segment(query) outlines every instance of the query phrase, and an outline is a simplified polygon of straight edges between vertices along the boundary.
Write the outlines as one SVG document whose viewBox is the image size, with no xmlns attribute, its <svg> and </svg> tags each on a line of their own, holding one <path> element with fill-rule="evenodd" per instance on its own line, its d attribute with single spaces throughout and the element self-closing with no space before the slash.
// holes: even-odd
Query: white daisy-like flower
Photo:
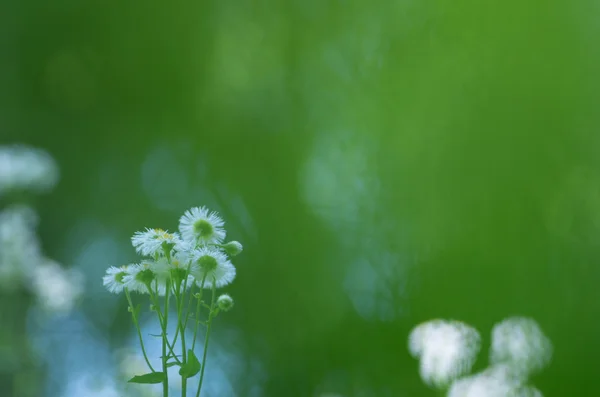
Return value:
<svg viewBox="0 0 600 397">
<path fill-rule="evenodd" d="M 543 397 L 540 391 L 535 388 L 522 383 L 520 379 L 514 376 L 513 371 L 509 368 L 505 366 L 492 366 L 484 371 L 475 375 L 459 379 L 453 383 L 448 392 L 448 397 Z"/>
<path fill-rule="evenodd" d="M 156 275 L 153 261 L 145 261 L 138 264 L 129 265 L 127 269 L 127 273 L 123 278 L 123 284 L 128 290 L 140 293 L 148 293 L 148 285 L 150 285 L 153 291 L 156 289 L 156 282 L 158 281 Z M 159 283 L 158 286 L 159 292 L 164 293 L 165 286 Z"/>
<path fill-rule="evenodd" d="M 119 267 L 112 266 L 107 269 L 105 276 L 103 276 L 103 284 L 109 292 L 117 294 L 123 291 L 125 287 L 124 279 L 127 274 L 128 265 L 123 266 Z"/>
<path fill-rule="evenodd" d="M 154 229 L 146 228 L 146 231 L 139 231 L 134 234 L 131 239 L 133 246 L 139 254 L 147 256 L 164 255 L 164 248 L 171 249 L 180 243 L 181 240 L 177 233 L 170 233 L 162 229 Z"/>
<path fill-rule="evenodd" d="M 176 254 L 172 256 L 170 261 L 166 258 L 161 258 L 155 262 L 152 267 L 156 274 L 158 283 L 166 288 L 167 281 L 169 280 L 173 283 L 180 283 L 180 292 L 183 292 L 184 285 L 187 290 L 193 285 L 194 279 L 188 270 L 191 267 L 190 260 L 186 257 L 181 258 L 181 254 L 176 253 Z M 159 293 L 162 291 L 159 287 Z"/>
<path fill-rule="evenodd" d="M 53 158 L 45 151 L 22 145 L 13 145 L 0 147 L 0 196 L 7 192 L 15 190 L 28 190 L 36 192 L 41 192 L 49 190 L 55 185 L 58 180 L 59 173 L 58 168 Z"/>
<path fill-rule="evenodd" d="M 503 364 L 511 366 L 525 378 L 534 373 L 542 369 L 550 362 L 552 354 L 552 343 L 544 334 L 539 326 L 533 319 L 520 317 L 513 317 L 504 320 L 494 326 L 492 333 L 492 342 L 490 352 L 490 360 L 491 364 Z"/>
<path fill-rule="evenodd" d="M 83 275 L 74 269 L 64 269 L 57 263 L 46 258 L 44 262 L 35 267 L 31 277 L 31 286 L 41 305 L 47 310 L 54 312 L 70 312 L 83 291 Z"/>
<path fill-rule="evenodd" d="M 180 218 L 179 229 L 183 240 L 194 245 L 219 244 L 225 239 L 226 233 L 224 226 L 224 221 L 220 218 L 216 212 L 210 210 L 205 207 L 193 207 L 185 212 L 183 216 Z"/>
<path fill-rule="evenodd" d="M 409 337 L 409 351 L 416 358 L 420 358 L 420 374 L 424 382 L 429 385 L 441 389 L 447 387 L 452 381 L 470 371 L 480 349 L 480 336 L 477 330 L 463 323 L 456 321 L 433 320 L 422 324 L 413 329 Z"/>
<path fill-rule="evenodd" d="M 205 279 L 204 288 L 211 289 L 214 281 L 215 288 L 220 288 L 231 283 L 234 279 L 236 274 L 236 269 L 224 253 L 217 249 L 209 247 L 204 247 L 193 251 L 191 255 L 192 261 L 192 266 L 191 273 L 194 277 L 198 286 L 202 286 L 202 280 Z"/>
</svg>

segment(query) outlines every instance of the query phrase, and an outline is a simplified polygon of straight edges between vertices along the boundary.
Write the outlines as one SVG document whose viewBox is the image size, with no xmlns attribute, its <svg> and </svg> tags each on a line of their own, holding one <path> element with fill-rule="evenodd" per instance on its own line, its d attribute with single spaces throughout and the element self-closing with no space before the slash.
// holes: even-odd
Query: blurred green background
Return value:
<svg viewBox="0 0 600 397">
<path fill-rule="evenodd" d="M 600 6 L 593 0 L 387 1 L 127 1 L 23 0 L 0 4 L 0 144 L 19 142 L 44 148 L 55 157 L 62 171 L 58 187 L 35 202 L 42 221 L 39 232 L 47 255 L 86 273 L 86 295 L 75 314 L 38 324 L 33 339 L 48 347 L 40 358 L 49 369 L 43 383 L 46 396 L 96 395 L 71 391 L 89 373 L 92 387 L 114 371 L 114 351 L 136 344 L 124 297 L 108 294 L 100 283 L 106 267 L 136 260 L 129 236 L 146 226 L 176 229 L 178 217 L 190 206 L 205 205 L 223 214 L 230 237 L 244 243 L 245 251 L 235 262 L 239 275 L 228 291 L 236 300 L 235 310 L 219 318 L 212 346 L 213 384 L 206 389 L 207 396 L 419 396 L 435 396 L 418 378 L 418 362 L 409 356 L 406 346 L 409 330 L 419 322 L 439 317 L 462 320 L 479 328 L 487 345 L 493 324 L 513 314 L 535 318 L 555 345 L 553 364 L 533 381 L 545 396 L 596 396 L 600 327 L 600 160 L 600 93 Z M 484 350 L 478 365 L 487 363 Z"/>
</svg>

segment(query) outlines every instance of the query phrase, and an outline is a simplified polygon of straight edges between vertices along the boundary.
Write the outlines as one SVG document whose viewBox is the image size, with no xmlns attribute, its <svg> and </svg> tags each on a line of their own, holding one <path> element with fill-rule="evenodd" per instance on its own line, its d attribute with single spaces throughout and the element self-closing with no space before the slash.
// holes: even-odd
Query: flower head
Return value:
<svg viewBox="0 0 600 397">
<path fill-rule="evenodd" d="M 214 283 L 215 287 L 219 288 L 231 283 L 235 277 L 236 273 L 235 268 L 224 253 L 214 248 L 206 247 L 197 249 L 192 252 L 192 266 L 191 273 L 196 280 L 197 285 L 206 288 L 212 288 Z"/>
<path fill-rule="evenodd" d="M 505 364 L 513 368 L 525 377 L 544 368 L 550 361 L 552 354 L 552 345 L 550 341 L 544 334 L 537 323 L 533 319 L 520 317 L 513 317 L 504 320 L 494 326 L 492 333 L 492 343 L 490 351 L 490 362 L 493 364 Z"/>
<path fill-rule="evenodd" d="M 179 244 L 180 239 L 177 233 L 170 233 L 167 231 L 160 229 L 154 229 L 146 228 L 146 230 L 137 232 L 131 237 L 132 244 L 138 253 L 148 256 L 163 255 L 165 254 L 165 249 L 170 251 L 173 247 Z"/>
<path fill-rule="evenodd" d="M 234 302 L 232 298 L 227 294 L 223 294 L 218 297 L 217 301 L 217 305 L 220 310 L 226 312 L 232 309 Z"/>
<path fill-rule="evenodd" d="M 153 269 L 156 274 L 159 285 L 166 287 L 167 281 L 169 281 L 174 285 L 180 285 L 182 291 L 184 286 L 187 289 L 191 287 L 194 280 L 189 271 L 190 265 L 190 261 L 185 257 L 182 259 L 180 254 L 176 254 L 169 259 L 165 258 L 161 258 L 153 263 Z"/>
<path fill-rule="evenodd" d="M 179 228 L 183 240 L 193 245 L 193 247 L 197 245 L 204 245 L 212 243 L 219 244 L 224 240 L 226 233 L 224 227 L 224 222 L 215 211 L 210 211 L 205 207 L 193 207 L 185 212 L 180 219 Z"/>
<path fill-rule="evenodd" d="M 456 321 L 433 320 L 418 326 L 411 332 L 409 339 L 409 350 L 414 357 L 420 359 L 420 374 L 423 380 L 427 384 L 441 389 L 447 386 L 455 379 L 469 372 L 475 360 L 480 348 L 480 337 L 478 331 L 463 323 Z"/>
<path fill-rule="evenodd" d="M 124 279 L 127 274 L 128 266 L 127 265 L 119 267 L 112 266 L 107 269 L 105 276 L 103 276 L 103 284 L 109 292 L 117 294 L 123 291 L 125 287 Z"/>
<path fill-rule="evenodd" d="M 158 282 L 154 268 L 154 262 L 150 261 L 146 261 L 139 264 L 133 264 L 128 266 L 127 273 L 123 278 L 123 283 L 125 287 L 132 291 L 135 291 L 139 293 L 148 293 L 148 288 L 152 288 L 153 291 L 159 288 L 159 294 L 161 291 L 160 283 L 157 287 Z M 164 285 L 161 290 L 164 294 Z"/>
</svg>

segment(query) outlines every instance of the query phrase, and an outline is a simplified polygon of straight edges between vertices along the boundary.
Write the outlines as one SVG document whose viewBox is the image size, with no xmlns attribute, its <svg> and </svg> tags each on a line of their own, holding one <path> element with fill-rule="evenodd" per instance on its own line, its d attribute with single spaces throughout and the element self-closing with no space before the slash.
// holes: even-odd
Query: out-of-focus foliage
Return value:
<svg viewBox="0 0 600 397">
<path fill-rule="evenodd" d="M 206 395 L 269 396 L 426 396 L 415 363 L 406 352 L 405 341 L 412 326 L 432 318 L 457 318 L 488 334 L 497 319 L 515 315 L 535 318 L 556 347 L 552 363 L 534 384 L 547 395 L 595 396 L 596 362 L 600 349 L 599 237 L 600 121 L 598 114 L 600 52 L 596 43 L 600 27 L 600 9 L 593 0 L 471 1 L 309 1 L 96 2 L 27 0 L 0 5 L 0 143 L 24 142 L 47 149 L 58 161 L 62 177 L 53 194 L 39 201 L 40 233 L 48 256 L 86 271 L 86 299 L 70 322 L 62 321 L 34 338 L 85 343 L 103 380 L 117 377 L 117 359 L 108 355 L 118 347 L 130 347 L 134 340 L 124 303 L 104 293 L 100 280 L 104 268 L 134 259 L 134 248 L 119 244 L 142 227 L 176 227 L 168 221 L 191 205 L 206 205 L 224 214 L 232 238 L 245 242 L 236 284 L 228 290 L 237 303 L 221 327 L 236 333 L 215 335 L 216 356 L 236 369 L 220 371 Z M 72 354 L 52 358 L 58 369 L 48 372 L 47 395 L 82 395 L 89 363 L 71 348 Z"/>
</svg>

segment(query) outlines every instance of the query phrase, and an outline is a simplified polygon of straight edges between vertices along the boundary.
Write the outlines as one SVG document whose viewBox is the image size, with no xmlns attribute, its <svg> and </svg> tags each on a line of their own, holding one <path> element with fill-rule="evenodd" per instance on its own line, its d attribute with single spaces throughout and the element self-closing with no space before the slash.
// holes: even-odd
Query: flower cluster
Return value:
<svg viewBox="0 0 600 397">
<path fill-rule="evenodd" d="M 142 257 L 141 261 L 119 267 L 111 266 L 107 270 L 102 282 L 108 291 L 114 293 L 125 293 L 147 367 L 151 372 L 131 378 L 128 382 L 139 383 L 163 383 L 163 397 L 167 397 L 169 393 L 169 378 L 167 369 L 173 366 L 179 366 L 182 396 L 186 395 L 188 380 L 200 373 L 196 394 L 199 397 L 203 383 L 211 325 L 220 312 L 226 312 L 232 309 L 234 301 L 228 294 L 217 295 L 216 290 L 231 283 L 236 275 L 236 270 L 229 258 L 242 252 L 243 246 L 237 241 L 225 242 L 226 233 L 223 221 L 218 214 L 203 207 L 194 207 L 185 212 L 179 221 L 179 232 L 171 232 L 161 229 L 147 229 L 135 233 L 131 239 L 133 247 Z M 149 297 L 152 311 L 156 314 L 161 331 L 162 354 L 160 370 L 156 370 L 147 354 L 138 319 L 140 306 L 134 306 L 131 291 Z M 195 348 L 200 326 L 206 327 L 204 346 L 201 360 L 196 356 Z M 173 297 L 176 311 L 176 331 L 173 336 L 167 332 Z M 191 318 L 193 331 L 191 345 L 187 340 L 188 322 Z M 210 300 L 203 300 L 203 292 L 208 289 L 212 292 Z M 194 293 L 196 287 L 200 292 Z M 203 310 L 208 312 L 203 316 Z"/>
<path fill-rule="evenodd" d="M 112 293 L 119 293 L 126 289 L 133 292 L 156 294 L 163 297 L 170 287 L 180 292 L 191 287 L 194 282 L 197 287 L 204 289 L 221 288 L 231 283 L 236 275 L 236 270 L 229 258 L 242 252 L 242 245 L 236 241 L 224 242 L 226 234 L 223 221 L 216 212 L 211 211 L 204 207 L 194 207 L 184 213 L 179 222 L 179 232 L 172 233 L 162 229 L 147 229 L 135 233 L 131 239 L 133 247 L 144 258 L 139 262 L 117 267 L 113 266 L 108 268 L 103 279 L 104 286 Z"/>
<path fill-rule="evenodd" d="M 448 390 L 448 397 L 542 397 L 541 392 L 527 383 L 530 375 L 540 370 L 549 363 L 552 353 L 552 344 L 532 318 L 513 317 L 504 320 L 494 326 L 492 333 L 492 342 L 490 350 L 490 366 L 483 372 L 460 378 L 469 373 L 480 348 L 480 337 L 476 330 L 462 323 L 452 321 L 434 320 L 417 326 L 411 333 L 409 339 L 409 352 L 421 360 L 420 373 L 424 383 L 441 390 Z"/>
</svg>

